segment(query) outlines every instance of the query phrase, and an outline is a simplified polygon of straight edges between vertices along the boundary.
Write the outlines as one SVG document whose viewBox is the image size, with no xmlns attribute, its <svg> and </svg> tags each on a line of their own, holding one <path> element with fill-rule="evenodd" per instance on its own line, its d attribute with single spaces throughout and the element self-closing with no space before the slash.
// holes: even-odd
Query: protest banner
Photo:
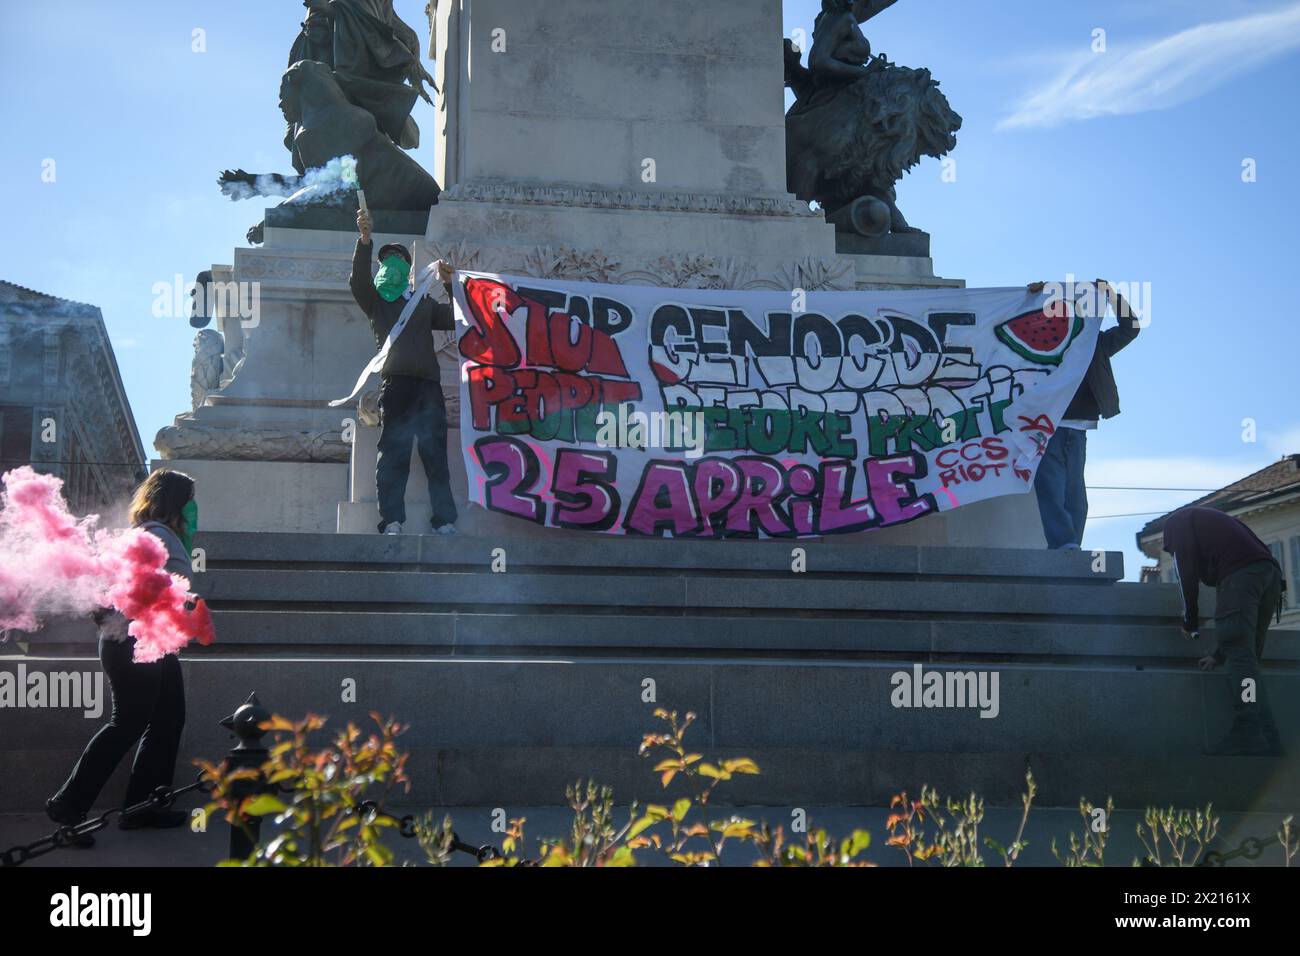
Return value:
<svg viewBox="0 0 1300 956">
<path fill-rule="evenodd" d="M 816 292 L 691 290 L 547 280 L 464 272 L 454 282 L 462 373 L 461 431 L 471 502 L 548 527 L 648 536 L 793 538 L 852 533 L 909 522 L 979 500 L 1029 491 L 1044 449 L 1088 368 L 1104 308 L 1093 284 L 1050 286 L 1037 296 L 1024 289 Z"/>
</svg>

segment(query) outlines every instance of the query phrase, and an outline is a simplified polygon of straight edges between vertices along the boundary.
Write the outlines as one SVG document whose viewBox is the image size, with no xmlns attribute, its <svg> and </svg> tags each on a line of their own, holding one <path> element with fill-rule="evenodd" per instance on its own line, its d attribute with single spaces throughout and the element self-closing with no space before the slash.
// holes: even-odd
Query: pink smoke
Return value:
<svg viewBox="0 0 1300 956">
<path fill-rule="evenodd" d="M 79 519 L 69 513 L 62 494 L 62 480 L 24 466 L 0 476 L 4 489 L 0 494 L 0 639 L 8 630 L 37 631 L 45 618 L 58 614 L 87 615 L 102 607 L 114 608 L 130 620 L 128 633 L 136 639 L 134 659 L 145 664 L 176 652 L 193 640 L 209 645 L 214 637 L 211 616 L 203 601 L 190 594 L 187 580 L 166 571 L 167 549 L 155 535 L 141 529 L 99 530 L 97 515 Z"/>
</svg>

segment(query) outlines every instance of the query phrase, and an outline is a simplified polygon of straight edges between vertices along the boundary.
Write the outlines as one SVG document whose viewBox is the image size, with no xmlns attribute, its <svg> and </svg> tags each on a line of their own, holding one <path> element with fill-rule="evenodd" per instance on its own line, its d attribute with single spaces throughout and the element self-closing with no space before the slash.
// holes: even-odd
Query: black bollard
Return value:
<svg viewBox="0 0 1300 956">
<path fill-rule="evenodd" d="M 220 724 L 234 734 L 240 742 L 226 756 L 227 770 L 253 769 L 260 770 L 269 754 L 261 742 L 266 732 L 260 725 L 271 719 L 271 713 L 261 705 L 255 692 L 233 714 L 221 720 Z M 251 842 L 248 833 L 238 825 L 232 824 L 230 833 L 229 856 L 233 859 L 244 860 L 252 853 L 260 834 L 261 816 L 243 820 L 254 837 Z M 239 801 L 266 790 L 264 779 L 238 781 L 231 790 Z"/>
</svg>

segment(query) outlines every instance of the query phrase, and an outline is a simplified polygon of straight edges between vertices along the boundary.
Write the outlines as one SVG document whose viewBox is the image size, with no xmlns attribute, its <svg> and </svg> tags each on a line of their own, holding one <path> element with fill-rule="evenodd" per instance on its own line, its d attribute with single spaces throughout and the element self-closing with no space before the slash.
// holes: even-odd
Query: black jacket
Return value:
<svg viewBox="0 0 1300 956">
<path fill-rule="evenodd" d="M 1140 333 L 1139 319 L 1132 314 L 1124 300 L 1116 293 L 1117 326 L 1099 333 L 1095 352 L 1085 377 L 1063 417 L 1070 420 L 1094 421 L 1112 418 L 1120 414 L 1119 394 L 1111 365 L 1111 357 L 1131 343 Z"/>
<path fill-rule="evenodd" d="M 393 344 L 381 373 L 381 377 L 404 376 L 439 381 L 439 365 L 432 335 L 433 330 L 451 331 L 456 327 L 451 304 L 437 302 L 430 294 L 419 303 L 402 333 Z M 386 301 L 375 289 L 371 266 L 374 242 L 364 243 L 359 239 L 355 246 L 350 285 L 355 300 L 369 320 L 376 342 L 377 349 L 382 347 L 390 331 L 396 324 L 412 293 L 408 292 L 391 303 Z M 446 285 L 449 301 L 452 289 Z"/>
</svg>

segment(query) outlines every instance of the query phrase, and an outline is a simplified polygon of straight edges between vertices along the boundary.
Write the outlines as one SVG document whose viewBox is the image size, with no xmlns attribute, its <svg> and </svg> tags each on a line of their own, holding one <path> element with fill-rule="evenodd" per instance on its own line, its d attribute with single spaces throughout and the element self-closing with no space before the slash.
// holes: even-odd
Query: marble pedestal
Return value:
<svg viewBox="0 0 1300 956">
<path fill-rule="evenodd" d="M 428 215 L 376 213 L 377 243 L 395 239 L 413 246 L 417 268 L 440 257 L 463 269 L 558 279 L 687 288 L 802 291 L 961 286 L 963 282 L 937 277 L 929 257 L 840 253 L 834 226 L 786 192 L 781 0 L 664 0 L 652 6 L 630 0 L 436 0 L 432 43 L 441 95 L 435 130 L 435 174 L 445 191 Z M 347 394 L 376 345 L 346 286 L 355 233 L 347 216 L 337 212 L 271 210 L 267 217 L 264 247 L 236 251 L 232 278 L 260 289 L 260 315 L 245 335 L 246 357 L 231 379 L 158 435 L 156 444 L 165 462 L 194 474 L 202 488 L 204 527 L 212 530 L 369 531 L 375 527 L 373 464 L 375 435 L 354 408 L 329 409 L 328 400 Z M 877 536 L 909 543 L 1023 545 L 1037 534 L 1036 512 L 1028 498 L 989 504 Z M 534 534 L 540 529 L 462 506 L 463 520 L 497 534 Z M 427 522 L 423 475 L 415 468 L 408 493 L 412 528 Z M 448 352 L 442 374 L 454 427 L 457 363 Z M 449 455 L 466 501 L 458 442 Z"/>
<path fill-rule="evenodd" d="M 295 228 L 304 223 L 283 212 L 268 216 L 263 247 L 237 249 L 228 279 L 241 285 L 247 302 L 257 302 L 256 314 L 242 324 L 244 359 L 223 386 L 208 394 L 200 407 L 180 415 L 154 439 L 160 458 L 153 463 L 187 472 L 198 481 L 203 528 L 216 531 L 335 531 L 338 501 L 347 500 L 351 446 L 346 433 L 358 421 L 356 408 L 330 408 L 327 402 L 347 394 L 376 348 L 366 319 L 353 300 L 347 284 L 356 234 L 343 229 Z M 412 244 L 418 235 L 382 231 L 375 239 Z M 411 228 L 402 217 L 377 213 L 379 228 L 389 219 Z"/>
</svg>

